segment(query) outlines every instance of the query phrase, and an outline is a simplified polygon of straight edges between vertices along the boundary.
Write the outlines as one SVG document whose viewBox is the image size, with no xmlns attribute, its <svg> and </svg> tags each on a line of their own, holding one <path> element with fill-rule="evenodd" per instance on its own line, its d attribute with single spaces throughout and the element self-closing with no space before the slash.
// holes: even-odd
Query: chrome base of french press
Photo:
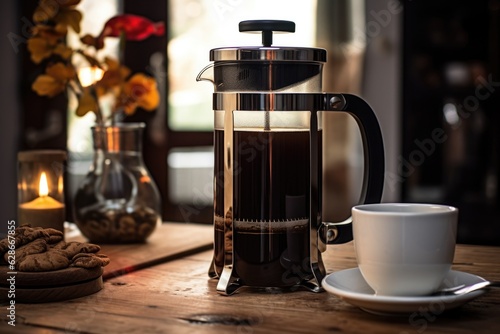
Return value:
<svg viewBox="0 0 500 334">
<path fill-rule="evenodd" d="M 219 279 L 216 290 L 221 294 L 226 295 L 231 295 L 241 288 L 249 286 L 244 284 L 241 280 L 233 275 L 231 270 L 229 274 L 222 273 L 220 279 L 217 274 L 215 268 L 215 263 L 213 259 L 209 268 L 208 275 L 211 278 Z M 319 283 L 318 277 L 312 280 L 302 281 L 295 285 L 287 287 L 251 287 L 251 288 L 268 291 L 269 292 L 287 292 L 291 291 L 304 290 L 316 293 L 323 292 L 324 290 Z"/>
</svg>

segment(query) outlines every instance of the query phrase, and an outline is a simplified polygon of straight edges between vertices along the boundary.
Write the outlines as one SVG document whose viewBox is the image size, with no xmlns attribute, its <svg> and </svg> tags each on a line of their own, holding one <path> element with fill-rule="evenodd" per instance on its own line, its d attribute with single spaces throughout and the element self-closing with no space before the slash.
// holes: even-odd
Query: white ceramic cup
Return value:
<svg viewBox="0 0 500 334">
<path fill-rule="evenodd" d="M 352 208 L 353 225 L 353 235 L 358 265 L 364 278 L 377 295 L 406 296 L 412 296 L 429 294 L 437 289 L 450 269 L 453 261 L 456 239 L 458 209 L 449 206 L 429 204 L 402 203 L 361 204 Z"/>
</svg>

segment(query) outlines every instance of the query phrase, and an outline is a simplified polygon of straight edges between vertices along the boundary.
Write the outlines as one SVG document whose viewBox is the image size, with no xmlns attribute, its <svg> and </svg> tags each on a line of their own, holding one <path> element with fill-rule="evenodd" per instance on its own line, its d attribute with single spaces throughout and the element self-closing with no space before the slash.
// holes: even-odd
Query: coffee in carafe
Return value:
<svg viewBox="0 0 500 334">
<path fill-rule="evenodd" d="M 246 284 L 254 286 L 289 286 L 294 285 L 311 275 L 308 264 L 309 251 L 308 246 L 309 234 L 310 176 L 310 142 L 308 129 L 287 130 L 277 131 L 252 131 L 234 130 L 235 165 L 237 169 L 235 173 L 233 183 L 235 191 L 234 200 L 234 226 L 233 233 L 235 264 L 235 270 L 239 277 L 243 277 Z M 220 240 L 223 232 L 223 176 L 216 179 L 216 194 L 220 195 L 215 202 L 216 239 Z M 223 250 L 220 244 L 215 250 L 217 274 L 220 275 L 223 265 Z M 223 146 L 223 131 L 215 129 L 215 140 L 218 152 Z M 222 166 L 223 154 L 218 154 L 215 166 L 217 175 L 223 175 Z"/>
<path fill-rule="evenodd" d="M 200 73 L 198 79 L 214 82 L 214 106 L 215 116 L 214 145 L 215 159 L 214 192 L 214 256 L 209 275 L 219 279 L 217 291 L 228 296 L 242 286 L 265 288 L 292 288 L 303 287 L 316 292 L 322 291 L 321 280 L 326 274 L 321 257 L 327 243 L 351 241 L 349 221 L 340 224 L 323 222 L 321 218 L 322 166 L 322 116 L 324 112 L 349 112 L 359 123 L 365 150 L 365 171 L 362 202 L 379 202 L 381 195 L 384 175 L 383 144 L 377 120 L 371 108 L 361 99 L 353 95 L 321 93 L 322 64 L 326 61 L 326 51 L 322 49 L 272 46 L 272 31 L 294 31 L 293 21 L 241 21 L 240 31 L 262 31 L 263 47 L 222 48 L 210 50 L 210 59 L 215 62 Z"/>
</svg>

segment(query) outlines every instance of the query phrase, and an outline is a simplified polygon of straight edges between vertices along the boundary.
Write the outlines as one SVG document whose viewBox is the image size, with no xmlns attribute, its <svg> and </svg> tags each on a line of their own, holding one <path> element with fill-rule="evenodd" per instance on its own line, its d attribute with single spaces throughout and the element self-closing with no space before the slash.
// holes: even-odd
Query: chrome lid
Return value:
<svg viewBox="0 0 500 334">
<path fill-rule="evenodd" d="M 326 50 L 317 48 L 284 47 L 276 47 L 240 47 L 218 48 L 210 50 L 210 61 L 264 61 L 269 60 L 277 61 L 326 62 Z"/>
</svg>

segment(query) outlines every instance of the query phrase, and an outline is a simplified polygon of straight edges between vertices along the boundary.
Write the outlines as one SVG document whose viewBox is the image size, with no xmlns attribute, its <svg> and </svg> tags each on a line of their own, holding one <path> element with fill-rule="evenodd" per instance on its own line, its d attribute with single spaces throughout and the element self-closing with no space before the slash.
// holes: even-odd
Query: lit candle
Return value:
<svg viewBox="0 0 500 334">
<path fill-rule="evenodd" d="M 65 213 L 65 208 L 64 204 L 49 196 L 49 191 L 46 173 L 42 171 L 39 183 L 39 196 L 32 201 L 20 204 L 19 207 L 18 218 L 20 225 L 25 224 L 30 224 L 34 226 L 46 228 L 54 228 L 63 232 L 64 227 Z"/>
</svg>

